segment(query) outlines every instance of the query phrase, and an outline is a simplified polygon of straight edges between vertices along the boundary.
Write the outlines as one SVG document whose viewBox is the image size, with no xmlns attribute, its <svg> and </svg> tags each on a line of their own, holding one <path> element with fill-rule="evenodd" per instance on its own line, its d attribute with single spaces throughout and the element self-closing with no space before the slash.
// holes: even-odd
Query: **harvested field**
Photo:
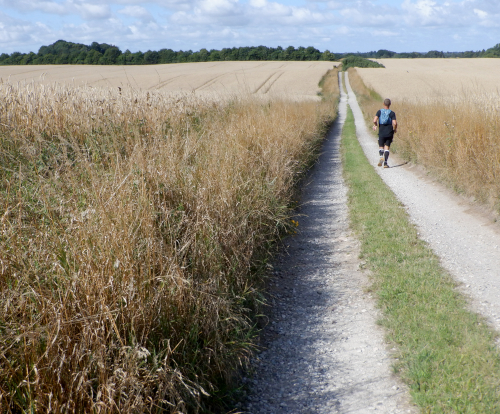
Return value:
<svg viewBox="0 0 500 414">
<path fill-rule="evenodd" d="M 327 70 L 333 68 L 334 62 L 267 62 L 253 61 L 251 62 L 209 62 L 138 66 L 104 66 L 70 65 L 18 66 L 0 66 L 0 78 L 8 83 L 29 82 L 48 84 L 55 82 L 80 86 L 84 85 L 138 90 L 159 91 L 167 93 L 194 93 L 201 96 L 217 97 L 247 94 L 262 96 L 286 96 L 295 100 L 318 100 L 317 92 L 319 91 L 318 82 Z"/>
<path fill-rule="evenodd" d="M 357 71 L 367 86 L 374 89 L 384 97 L 389 97 L 396 101 L 406 100 L 417 101 L 440 98 L 461 98 L 465 96 L 478 95 L 500 98 L 500 60 L 496 59 L 380 59 L 376 61 L 384 65 L 386 69 L 358 68 Z"/>
</svg>

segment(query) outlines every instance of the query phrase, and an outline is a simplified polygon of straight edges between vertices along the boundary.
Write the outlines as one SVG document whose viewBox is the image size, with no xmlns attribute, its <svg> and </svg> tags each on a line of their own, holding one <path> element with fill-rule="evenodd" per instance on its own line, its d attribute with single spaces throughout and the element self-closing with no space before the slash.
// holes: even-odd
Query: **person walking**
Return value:
<svg viewBox="0 0 500 414">
<path fill-rule="evenodd" d="M 384 168 L 389 168 L 388 161 L 390 150 L 390 146 L 393 140 L 393 137 L 397 130 L 397 125 L 396 114 L 390 109 L 391 103 L 391 99 L 385 99 L 383 103 L 384 107 L 383 109 L 378 110 L 373 120 L 373 130 L 376 131 L 378 125 L 379 129 L 379 137 L 378 141 L 379 145 L 379 154 L 380 158 L 378 166 L 384 166 Z"/>
</svg>

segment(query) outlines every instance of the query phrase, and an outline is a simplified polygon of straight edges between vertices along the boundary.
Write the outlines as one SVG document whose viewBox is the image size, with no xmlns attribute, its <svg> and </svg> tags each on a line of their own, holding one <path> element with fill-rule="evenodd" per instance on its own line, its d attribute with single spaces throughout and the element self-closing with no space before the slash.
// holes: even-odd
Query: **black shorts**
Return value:
<svg viewBox="0 0 500 414">
<path fill-rule="evenodd" d="M 393 137 L 385 138 L 380 138 L 380 136 L 378 140 L 379 146 L 379 147 L 383 147 L 385 146 L 390 147 L 391 143 L 392 145 Z"/>
</svg>

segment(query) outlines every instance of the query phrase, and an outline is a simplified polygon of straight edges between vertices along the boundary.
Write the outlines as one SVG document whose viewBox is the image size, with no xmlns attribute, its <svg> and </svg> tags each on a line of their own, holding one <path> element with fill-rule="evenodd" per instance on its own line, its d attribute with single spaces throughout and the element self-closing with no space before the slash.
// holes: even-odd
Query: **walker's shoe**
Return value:
<svg viewBox="0 0 500 414">
<path fill-rule="evenodd" d="M 383 167 L 386 168 L 390 168 L 387 162 L 384 162 L 384 163 Z"/>
<path fill-rule="evenodd" d="M 380 159 L 378 163 L 379 168 L 381 165 L 382 167 L 382 165 L 384 161 L 384 157 L 380 157 Z"/>
</svg>

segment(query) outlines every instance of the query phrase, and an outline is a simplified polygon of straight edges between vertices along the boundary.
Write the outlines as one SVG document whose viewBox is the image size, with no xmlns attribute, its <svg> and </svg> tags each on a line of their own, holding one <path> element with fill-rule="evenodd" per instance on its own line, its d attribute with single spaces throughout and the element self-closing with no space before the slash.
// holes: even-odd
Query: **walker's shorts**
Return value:
<svg viewBox="0 0 500 414">
<path fill-rule="evenodd" d="M 393 140 L 392 136 L 391 138 L 380 138 L 378 139 L 379 147 L 383 147 L 385 146 L 390 147 L 391 144 Z"/>
</svg>

